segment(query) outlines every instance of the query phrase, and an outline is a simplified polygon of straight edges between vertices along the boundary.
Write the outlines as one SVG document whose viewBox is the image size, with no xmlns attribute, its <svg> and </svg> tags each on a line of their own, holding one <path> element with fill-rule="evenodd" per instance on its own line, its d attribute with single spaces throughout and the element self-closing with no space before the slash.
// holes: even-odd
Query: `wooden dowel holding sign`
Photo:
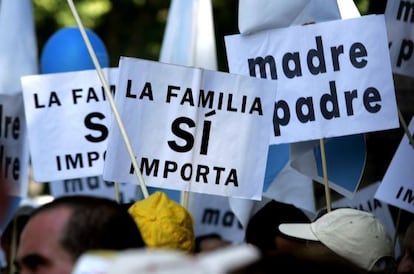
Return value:
<svg viewBox="0 0 414 274">
<path fill-rule="evenodd" d="M 331 200 L 329 184 L 328 176 L 327 171 L 327 167 L 325 151 L 324 143 L 324 139 L 320 139 L 321 156 L 323 172 L 323 176 L 324 180 L 323 181 L 325 189 L 325 195 L 327 212 L 330 212 L 331 210 Z"/>
<path fill-rule="evenodd" d="M 414 139 L 408 128 L 407 124 L 406 124 L 401 112 L 398 107 L 398 113 L 400 122 L 403 128 L 405 133 L 407 136 L 410 143 L 413 148 L 414 148 Z"/>
<path fill-rule="evenodd" d="M 120 130 L 126 146 L 134 168 L 144 198 L 147 198 L 149 195 L 141 173 L 139 169 L 138 164 L 136 159 L 126 131 L 123 124 L 108 85 L 101 68 L 93 48 L 90 42 L 85 30 L 82 22 L 79 16 L 72 0 L 67 0 L 72 13 L 76 21 L 93 62 L 99 77 L 104 89 L 106 95 L 108 99 L 116 121 Z"/>
</svg>

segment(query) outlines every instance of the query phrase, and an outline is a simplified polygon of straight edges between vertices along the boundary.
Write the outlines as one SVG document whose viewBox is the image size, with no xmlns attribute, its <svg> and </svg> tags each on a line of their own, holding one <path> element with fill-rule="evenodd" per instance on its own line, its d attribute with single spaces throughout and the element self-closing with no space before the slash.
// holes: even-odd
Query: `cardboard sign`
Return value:
<svg viewBox="0 0 414 274">
<path fill-rule="evenodd" d="M 118 88 L 115 99 L 146 185 L 163 188 L 202 193 L 257 199 L 261 198 L 271 128 L 269 124 L 272 118 L 275 86 L 270 81 L 220 72 L 167 64 L 125 57 L 120 58 Z M 109 181 L 137 183 L 134 169 L 119 129 L 116 125 L 112 124 L 109 136 L 103 178 Z"/>
<path fill-rule="evenodd" d="M 229 198 L 215 195 L 210 195 L 198 193 L 191 193 L 189 196 L 189 204 L 188 209 L 194 218 L 194 230 L 195 236 L 200 236 L 212 233 L 216 233 L 222 236 L 222 238 L 235 243 L 242 243 L 245 235 L 245 230 L 234 213 L 229 205 Z"/>
<path fill-rule="evenodd" d="M 407 211 L 414 213 L 414 171 L 413 167 L 414 157 L 414 148 L 410 143 L 408 136 L 404 135 L 394 156 L 375 195 L 375 198 Z M 412 135 L 414 131 L 414 119 L 412 119 L 408 127 Z"/>
<path fill-rule="evenodd" d="M 26 125 L 26 119 L 24 113 L 23 97 L 21 93 L 14 95 L 0 95 L 0 174 L 8 183 L 10 187 L 9 191 L 9 195 L 25 197 L 27 196 L 29 161 L 29 152 Z"/>
<path fill-rule="evenodd" d="M 414 0 L 395 0 L 393 1 L 387 1 L 387 3 L 384 15 L 385 16 L 388 34 L 390 55 L 391 59 L 392 69 L 394 73 L 412 77 L 414 77 L 414 33 L 413 24 Z"/>
<path fill-rule="evenodd" d="M 399 126 L 394 86 L 392 76 L 384 17 L 376 15 L 352 19 L 332 21 L 303 26 L 293 26 L 288 28 L 268 30 L 248 35 L 231 35 L 225 37 L 230 72 L 273 80 L 274 84 L 277 88 L 273 121 L 272 144 L 288 143 L 390 129 Z"/>
<path fill-rule="evenodd" d="M 103 180 L 102 176 L 92 176 L 92 177 L 69 179 L 58 181 L 50 182 L 50 189 L 52 196 L 56 198 L 61 196 L 82 195 L 90 195 L 94 196 L 103 197 L 115 200 L 117 193 L 115 193 L 115 182 L 108 182 Z M 119 199 L 119 203 L 127 203 L 134 202 L 143 198 L 141 193 L 137 185 L 124 183 L 118 183 Z"/>
<path fill-rule="evenodd" d="M 95 70 L 87 70 L 83 71 L 40 75 L 33 75 L 22 77 L 23 96 L 28 128 L 28 133 L 34 180 L 38 182 L 43 182 L 102 175 L 103 165 L 111 114 L 110 106 L 99 78 Z M 114 83 L 117 78 L 117 69 L 104 69 L 104 73 L 108 83 L 111 87 L 112 92 L 116 92 Z"/>
</svg>

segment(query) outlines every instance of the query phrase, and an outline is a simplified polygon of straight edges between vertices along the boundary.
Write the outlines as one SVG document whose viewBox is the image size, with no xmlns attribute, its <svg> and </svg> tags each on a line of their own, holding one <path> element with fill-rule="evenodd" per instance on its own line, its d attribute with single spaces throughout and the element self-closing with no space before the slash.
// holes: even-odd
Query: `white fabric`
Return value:
<svg viewBox="0 0 414 274">
<path fill-rule="evenodd" d="M 174 64 L 199 67 L 213 70 L 217 70 L 217 59 L 214 29 L 212 6 L 211 0 L 173 0 L 170 6 L 168 18 L 164 35 L 159 61 Z"/>
<path fill-rule="evenodd" d="M 243 245 L 235 245 L 204 253 L 198 255 L 188 254 L 175 250 L 151 249 L 134 249 L 118 252 L 90 252 L 81 256 L 75 265 L 72 274 L 150 274 L 224 274 L 236 270 L 252 263 L 259 259 L 260 254 L 257 248 L 250 245 L 241 244 Z"/>
<path fill-rule="evenodd" d="M 312 22 L 320 22 L 338 19 L 342 17 L 339 12 L 338 6 L 336 1 L 316 0 L 263 0 L 259 1 L 255 0 L 239 0 L 239 18 L 238 20 L 239 30 L 241 34 L 248 34 L 267 29 L 289 27 L 287 26 L 300 25 Z"/>
<path fill-rule="evenodd" d="M 0 94 L 15 94 L 21 92 L 20 77 L 24 75 L 36 74 L 38 70 L 37 48 L 31 0 L 1 0 L 0 5 L 0 67 L 3 73 L 0 73 Z"/>
</svg>

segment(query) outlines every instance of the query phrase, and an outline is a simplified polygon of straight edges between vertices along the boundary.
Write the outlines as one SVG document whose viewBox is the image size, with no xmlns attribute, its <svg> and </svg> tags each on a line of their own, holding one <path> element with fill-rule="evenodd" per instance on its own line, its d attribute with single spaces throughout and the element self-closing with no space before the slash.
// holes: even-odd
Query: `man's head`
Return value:
<svg viewBox="0 0 414 274">
<path fill-rule="evenodd" d="M 274 200 L 271 200 L 251 217 L 246 228 L 245 239 L 246 242 L 254 245 L 259 248 L 264 255 L 277 255 L 285 253 L 286 249 L 290 249 L 292 247 L 283 238 L 279 237 L 281 234 L 278 227 L 280 223 L 301 223 L 310 222 L 310 220 L 304 212 L 300 209 L 291 204 L 282 203 Z"/>
<path fill-rule="evenodd" d="M 208 252 L 218 249 L 226 247 L 232 244 L 231 242 L 225 239 L 220 235 L 216 233 L 208 233 L 206 234 L 200 235 L 195 238 L 195 246 L 194 251 L 195 253 Z"/>
<path fill-rule="evenodd" d="M 57 199 L 36 209 L 23 229 L 21 236 L 16 258 L 17 264 L 22 269 L 21 273 L 70 273 L 74 264 L 80 255 L 86 251 L 99 249 L 118 250 L 143 247 L 144 245 L 140 232 L 132 218 L 124 208 L 114 201 L 103 198 L 88 196 L 70 196 Z"/>
<path fill-rule="evenodd" d="M 397 272 L 398 270 L 398 274 L 414 274 L 414 221 L 410 223 L 410 224 L 406 230 L 403 241 L 403 247 L 404 249 L 402 255 L 399 259 L 398 267 Z"/>
</svg>

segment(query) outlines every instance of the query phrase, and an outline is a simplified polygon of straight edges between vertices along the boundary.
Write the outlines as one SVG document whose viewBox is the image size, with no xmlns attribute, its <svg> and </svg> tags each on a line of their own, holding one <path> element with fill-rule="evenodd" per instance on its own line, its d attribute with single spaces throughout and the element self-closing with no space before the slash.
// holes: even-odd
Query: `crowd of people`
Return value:
<svg viewBox="0 0 414 274">
<path fill-rule="evenodd" d="M 383 225 L 373 214 L 360 210 L 349 208 L 338 208 L 323 212 L 312 220 L 300 209 L 292 205 L 272 200 L 255 213 L 251 218 L 245 230 L 245 241 L 241 243 L 232 243 L 222 238 L 219 234 L 195 235 L 193 217 L 183 206 L 168 198 L 165 193 L 159 191 L 142 200 L 131 204 L 120 204 L 113 200 L 92 196 L 70 196 L 57 198 L 45 204 L 19 215 L 20 219 L 19 226 L 15 226 L 15 221 L 11 221 L 8 232 L 2 234 L 2 244 L 8 263 L 4 273 L 44 273 L 75 274 L 75 266 L 84 255 L 96 251 L 110 251 L 112 255 L 130 250 L 138 251 L 127 256 L 150 263 L 152 257 L 158 265 L 163 265 L 162 271 L 147 272 L 142 267 L 134 272 L 131 267 L 124 273 L 169 273 L 167 265 L 173 263 L 172 259 L 182 261 L 179 268 L 194 266 L 207 254 L 218 254 L 208 258 L 209 266 L 221 265 L 226 254 L 233 254 L 232 258 L 227 260 L 227 267 L 231 262 L 238 268 L 215 273 L 263 274 L 275 273 L 282 269 L 289 273 L 309 272 L 338 273 L 392 273 L 405 274 L 414 273 L 414 219 L 409 226 L 402 240 L 401 255 L 395 257 L 393 240 Z M 10 247 L 10 227 L 17 230 L 18 240 L 14 252 Z M 239 261 L 233 255 L 238 254 L 247 258 Z M 257 250 L 258 257 L 253 254 L 251 248 Z M 229 251 L 224 251 L 236 247 L 241 249 Z M 143 250 L 162 253 L 148 253 Z M 191 273 L 210 273 L 208 272 L 190 272 Z M 161 252 L 170 252 L 169 256 Z M 99 273 L 90 271 L 81 273 Z M 108 270 L 110 265 L 107 260 Z"/>
</svg>

